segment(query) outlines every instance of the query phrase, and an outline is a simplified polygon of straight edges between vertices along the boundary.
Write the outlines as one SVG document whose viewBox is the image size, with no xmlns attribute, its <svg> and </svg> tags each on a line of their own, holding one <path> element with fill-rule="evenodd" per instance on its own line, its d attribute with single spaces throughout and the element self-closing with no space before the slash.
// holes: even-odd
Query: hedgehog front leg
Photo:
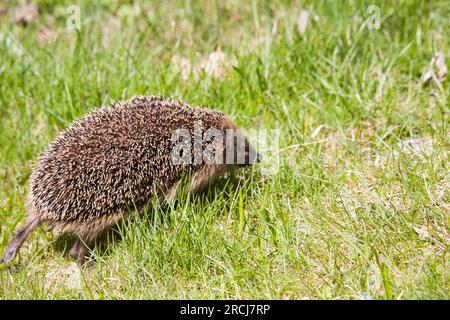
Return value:
<svg viewBox="0 0 450 320">
<path fill-rule="evenodd" d="M 79 236 L 73 245 L 69 252 L 72 257 L 77 260 L 82 266 L 86 261 L 89 246 L 92 242 L 92 238 L 90 237 L 83 237 Z"/>
</svg>

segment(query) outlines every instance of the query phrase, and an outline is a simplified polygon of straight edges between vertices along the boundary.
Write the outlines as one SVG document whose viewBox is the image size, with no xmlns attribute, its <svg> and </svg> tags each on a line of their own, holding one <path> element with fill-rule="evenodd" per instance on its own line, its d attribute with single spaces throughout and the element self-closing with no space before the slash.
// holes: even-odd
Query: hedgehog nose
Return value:
<svg viewBox="0 0 450 320">
<path fill-rule="evenodd" d="M 262 155 L 259 153 L 257 153 L 255 163 L 261 163 L 263 158 L 262 159 Z"/>
</svg>

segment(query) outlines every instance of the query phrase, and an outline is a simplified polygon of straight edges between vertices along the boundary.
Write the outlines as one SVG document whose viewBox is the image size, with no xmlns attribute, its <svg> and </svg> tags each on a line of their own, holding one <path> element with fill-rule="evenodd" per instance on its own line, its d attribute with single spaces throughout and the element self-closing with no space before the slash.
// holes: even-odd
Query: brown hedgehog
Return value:
<svg viewBox="0 0 450 320">
<path fill-rule="evenodd" d="M 99 233 L 109 228 L 120 219 L 128 218 L 134 210 L 148 208 L 155 196 L 159 202 L 173 198 L 179 186 L 196 193 L 216 177 L 234 168 L 251 164 L 257 160 L 254 150 L 237 130 L 235 126 L 223 113 L 156 96 L 140 96 L 124 102 L 101 108 L 77 122 L 60 135 L 41 156 L 31 175 L 31 183 L 27 201 L 28 219 L 25 226 L 17 231 L 0 261 L 4 263 L 11 262 L 22 244 L 33 230 L 42 223 L 79 235 L 70 251 L 71 255 L 83 264 L 89 246 Z M 244 153 L 243 162 L 239 149 Z"/>
</svg>

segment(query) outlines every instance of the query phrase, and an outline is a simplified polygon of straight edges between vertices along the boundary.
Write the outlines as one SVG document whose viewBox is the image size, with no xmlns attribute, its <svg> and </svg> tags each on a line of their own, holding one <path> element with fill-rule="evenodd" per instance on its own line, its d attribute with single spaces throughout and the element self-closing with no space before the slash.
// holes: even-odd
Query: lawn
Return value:
<svg viewBox="0 0 450 320">
<path fill-rule="evenodd" d="M 192 197 L 182 194 L 176 203 L 164 206 L 155 205 L 152 210 L 116 227 L 101 238 L 91 252 L 91 262 L 81 268 L 67 253 L 74 238 L 40 227 L 23 246 L 13 268 L 0 267 L 0 299 L 227 299 L 450 299 L 449 254 L 450 173 L 449 168 L 450 82 L 445 77 L 445 56 L 450 67 L 450 7 L 447 1 L 167 1 L 161 2 L 103 1 L 99 3 L 41 0 L 24 9 L 24 1 L 0 1 L 0 253 L 25 217 L 25 202 L 31 170 L 38 156 L 54 138 L 76 119 L 101 106 L 137 95 L 160 94 L 222 111 L 244 129 L 279 130 L 278 167 L 267 173 L 263 164 L 235 173 L 235 177 L 211 186 L 206 194 Z"/>
</svg>

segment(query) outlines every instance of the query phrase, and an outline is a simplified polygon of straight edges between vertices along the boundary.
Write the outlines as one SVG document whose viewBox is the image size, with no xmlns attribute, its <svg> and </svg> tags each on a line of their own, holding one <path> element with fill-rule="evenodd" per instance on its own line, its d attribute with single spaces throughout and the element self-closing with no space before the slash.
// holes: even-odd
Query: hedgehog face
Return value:
<svg viewBox="0 0 450 320">
<path fill-rule="evenodd" d="M 251 145 L 243 133 L 227 117 L 222 118 L 220 125 L 223 145 L 221 161 L 227 166 L 236 167 L 244 167 L 252 165 L 257 162 L 259 162 L 261 157 Z"/>
<path fill-rule="evenodd" d="M 223 163 L 228 166 L 237 167 L 246 167 L 254 164 L 255 163 L 259 162 L 261 157 L 251 145 L 246 137 L 242 133 L 240 130 L 232 129 L 225 129 L 223 132 L 224 142 Z"/>
<path fill-rule="evenodd" d="M 208 140 L 206 144 L 212 146 L 212 150 L 207 147 L 207 151 L 204 154 L 204 163 L 194 175 L 190 185 L 191 190 L 196 193 L 205 189 L 209 183 L 231 171 L 252 165 L 259 161 L 260 157 L 245 137 L 239 130 L 232 128 L 227 128 L 217 133 L 212 141 Z"/>
</svg>

